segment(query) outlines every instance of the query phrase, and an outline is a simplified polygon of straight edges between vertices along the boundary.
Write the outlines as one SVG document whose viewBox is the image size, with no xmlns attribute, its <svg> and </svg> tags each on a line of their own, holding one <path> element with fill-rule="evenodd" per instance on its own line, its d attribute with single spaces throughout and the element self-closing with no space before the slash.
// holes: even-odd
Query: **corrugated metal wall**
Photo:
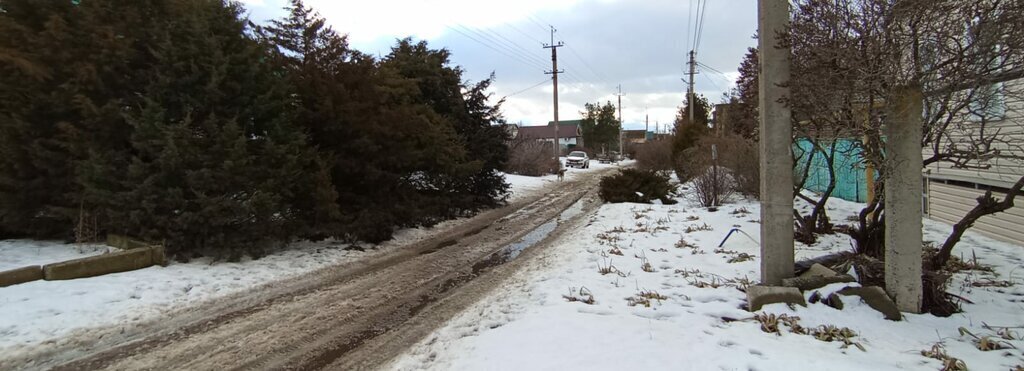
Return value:
<svg viewBox="0 0 1024 371">
<path fill-rule="evenodd" d="M 928 217 L 951 224 L 955 224 L 977 204 L 976 198 L 984 194 L 984 190 L 952 184 L 946 184 L 934 179 L 928 182 Z M 1016 206 L 1004 212 L 980 218 L 971 229 L 992 238 L 1024 246 L 1024 208 Z M 1006 195 L 1002 193 L 993 192 L 993 196 L 1001 199 Z"/>
</svg>

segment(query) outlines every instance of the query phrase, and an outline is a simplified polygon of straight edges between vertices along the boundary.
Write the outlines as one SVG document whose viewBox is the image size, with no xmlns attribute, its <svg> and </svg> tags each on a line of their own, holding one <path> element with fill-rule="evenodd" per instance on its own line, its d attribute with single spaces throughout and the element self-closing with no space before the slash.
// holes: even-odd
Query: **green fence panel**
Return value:
<svg viewBox="0 0 1024 371">
<path fill-rule="evenodd" d="M 866 202 L 866 195 L 865 170 L 862 162 L 859 142 L 851 139 L 839 139 L 836 143 L 835 164 L 836 186 L 833 192 L 833 196 L 849 201 Z M 808 176 L 804 188 L 816 192 L 822 192 L 827 189 L 830 179 L 826 157 L 820 150 L 812 158 L 810 154 L 814 149 L 812 142 L 805 138 L 800 138 L 794 145 L 794 152 L 797 156 L 795 175 L 799 178 L 803 173 L 809 158 L 811 158 L 811 165 L 808 169 Z M 822 143 L 821 147 L 830 151 L 831 143 Z"/>
</svg>

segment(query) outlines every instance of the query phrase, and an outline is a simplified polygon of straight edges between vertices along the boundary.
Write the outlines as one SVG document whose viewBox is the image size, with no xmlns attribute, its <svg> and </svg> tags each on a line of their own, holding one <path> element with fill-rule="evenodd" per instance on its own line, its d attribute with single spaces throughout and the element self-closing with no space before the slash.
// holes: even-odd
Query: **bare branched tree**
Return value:
<svg viewBox="0 0 1024 371">
<path fill-rule="evenodd" d="M 801 0 L 796 2 L 790 38 L 794 52 L 793 105 L 795 118 L 810 121 L 812 130 L 831 129 L 839 135 L 862 138 L 860 145 L 864 163 L 885 174 L 882 127 L 885 122 L 886 102 L 892 101 L 899 87 L 910 85 L 923 87 L 925 114 L 922 121 L 924 165 L 928 167 L 974 172 L 978 175 L 1014 185 L 1004 190 L 1007 196 L 1000 201 L 990 194 L 979 198 L 978 206 L 963 218 L 943 245 L 933 264 L 941 267 L 964 231 L 981 217 L 1009 209 L 1024 180 L 1024 125 L 1021 113 L 1024 89 L 1024 0 L 986 0 L 974 1 L 938 0 Z M 858 225 L 852 232 L 861 251 L 881 258 L 884 213 L 882 200 L 883 176 L 876 181 L 876 196 L 859 215 Z"/>
</svg>

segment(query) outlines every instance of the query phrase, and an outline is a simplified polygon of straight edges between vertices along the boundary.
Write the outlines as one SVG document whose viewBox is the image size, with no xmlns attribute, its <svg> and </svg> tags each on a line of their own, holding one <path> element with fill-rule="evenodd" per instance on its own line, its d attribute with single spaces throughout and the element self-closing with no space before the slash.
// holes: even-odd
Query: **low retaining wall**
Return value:
<svg viewBox="0 0 1024 371">
<path fill-rule="evenodd" d="M 44 265 L 42 269 L 45 280 L 63 280 L 90 277 L 145 268 L 154 264 L 154 248 L 144 247 L 101 255 L 87 257 L 68 261 Z"/>
<path fill-rule="evenodd" d="M 31 266 L 0 272 L 0 287 L 4 287 L 42 279 L 49 280 L 65 280 L 90 277 L 145 268 L 154 265 L 167 266 L 167 260 L 163 246 L 147 243 L 124 236 L 111 234 L 107 236 L 107 244 L 123 250 L 116 252 L 38 266 Z"/>
<path fill-rule="evenodd" d="M 39 280 L 44 278 L 44 274 L 41 266 L 35 265 L 0 272 L 0 287 L 4 287 L 32 281 Z"/>
</svg>

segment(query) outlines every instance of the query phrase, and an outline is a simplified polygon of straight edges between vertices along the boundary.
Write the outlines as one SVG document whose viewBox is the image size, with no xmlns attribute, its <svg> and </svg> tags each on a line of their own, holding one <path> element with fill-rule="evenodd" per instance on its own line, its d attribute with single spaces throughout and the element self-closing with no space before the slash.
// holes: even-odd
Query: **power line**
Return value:
<svg viewBox="0 0 1024 371">
<path fill-rule="evenodd" d="M 547 78 L 545 78 L 545 79 L 531 86 L 512 93 L 505 96 L 506 97 L 511 97 L 525 92 L 547 83 L 551 80 Z"/>
<path fill-rule="evenodd" d="M 511 28 L 516 31 L 528 38 L 540 44 L 543 44 L 543 41 L 537 39 L 523 31 L 517 27 L 510 23 L 507 22 L 503 24 Z"/>
<path fill-rule="evenodd" d="M 526 57 L 543 66 L 546 63 L 543 59 L 538 57 L 531 52 L 525 48 L 505 37 L 499 33 L 493 30 L 487 29 L 483 30 L 487 32 L 490 32 L 495 35 L 499 38 L 505 40 L 508 44 L 504 44 L 499 40 L 492 38 L 496 43 L 505 47 L 512 46 L 508 49 L 521 53 L 521 55 Z"/>
<path fill-rule="evenodd" d="M 518 56 L 513 53 L 511 54 L 505 51 L 499 49 L 468 34 L 456 28 L 446 25 L 447 28 L 452 30 L 482 45 L 492 50 L 508 57 L 516 60 L 530 67 L 534 68 L 545 69 L 542 67 L 538 67 L 531 62 Z"/>
<path fill-rule="evenodd" d="M 727 77 L 724 73 L 708 65 L 701 62 L 697 62 L 699 66 L 703 67 L 711 71 L 723 76 L 723 77 Z"/>
<path fill-rule="evenodd" d="M 704 0 L 704 4 L 700 11 L 699 30 L 698 28 L 695 50 L 699 50 L 701 39 L 702 41 L 702 34 L 704 26 L 704 15 L 706 11 L 707 5 L 707 0 Z"/>
<path fill-rule="evenodd" d="M 706 80 L 710 82 L 713 86 L 723 92 L 727 92 L 724 90 L 707 75 L 705 74 L 701 76 L 704 76 Z"/>
<path fill-rule="evenodd" d="M 545 27 L 543 23 L 536 20 L 536 18 L 534 18 L 532 14 L 531 15 L 527 15 L 528 18 L 526 18 L 542 29 L 546 32 L 547 31 L 548 31 L 547 27 Z"/>
<path fill-rule="evenodd" d="M 579 54 L 571 46 L 567 48 L 576 58 L 580 60 L 587 70 L 593 74 L 597 79 L 607 81 L 608 79 L 604 76 L 598 72 Z"/>
<path fill-rule="evenodd" d="M 510 53 L 516 56 L 521 60 L 526 60 L 534 66 L 543 69 L 545 62 L 541 59 L 531 55 L 529 51 L 525 50 L 517 50 L 513 47 L 510 47 L 493 36 L 491 36 L 483 32 L 461 24 L 456 23 L 456 26 L 460 27 L 468 32 L 472 33 L 478 37 L 486 40 L 494 46 L 502 48 L 505 52 Z"/>
<path fill-rule="evenodd" d="M 692 49 L 692 45 L 690 42 L 692 35 L 690 31 L 692 29 L 693 7 L 693 0 L 690 0 L 689 5 L 688 15 L 687 34 L 686 32 L 687 47 L 686 49 L 687 51 Z"/>
</svg>

